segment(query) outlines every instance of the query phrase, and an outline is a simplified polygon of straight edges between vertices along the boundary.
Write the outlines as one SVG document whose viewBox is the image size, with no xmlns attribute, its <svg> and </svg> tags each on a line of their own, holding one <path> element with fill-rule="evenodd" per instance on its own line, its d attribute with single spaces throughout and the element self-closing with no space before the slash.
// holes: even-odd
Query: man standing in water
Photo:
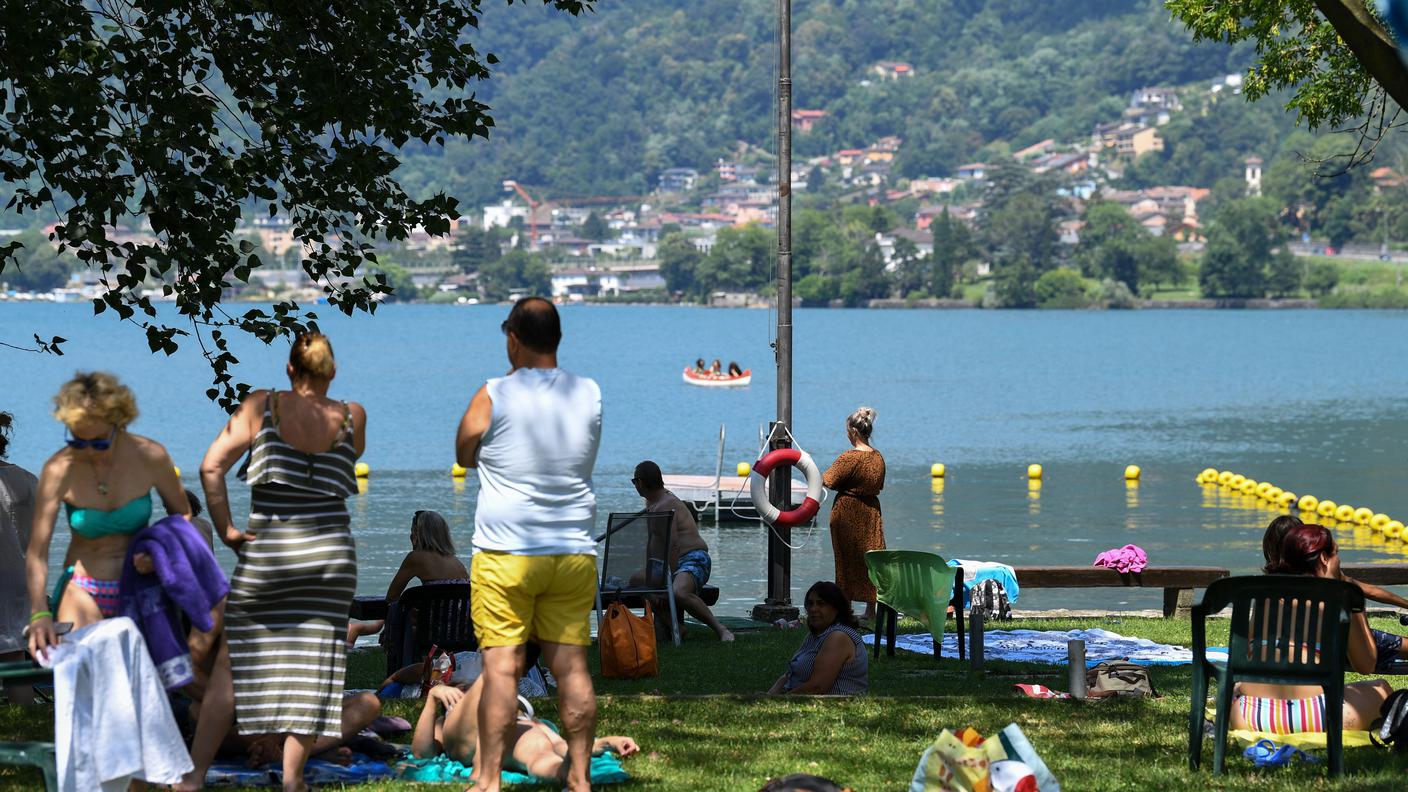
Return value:
<svg viewBox="0 0 1408 792">
<path fill-rule="evenodd" d="M 478 470 L 479 486 L 471 567 L 472 615 L 483 656 L 483 692 L 478 705 L 479 743 L 475 773 L 476 789 L 498 792 L 503 753 L 515 730 L 517 681 L 524 665 L 526 642 L 536 639 L 559 686 L 560 715 L 568 747 L 564 782 L 574 792 L 591 789 L 588 776 L 596 715 L 595 693 L 586 663 L 590 636 L 589 616 L 596 590 L 595 543 L 591 535 L 597 507 L 591 479 L 601 431 L 601 393 L 595 381 L 559 369 L 556 352 L 563 333 L 555 306 L 541 297 L 519 299 L 503 324 L 511 370 L 505 377 L 491 379 L 476 392 L 459 425 L 455 453 L 460 465 Z"/>
<path fill-rule="evenodd" d="M 710 577 L 712 566 L 707 544 L 700 534 L 695 520 L 686 505 L 664 486 L 662 472 L 655 462 L 647 460 L 636 465 L 632 481 L 637 491 L 646 500 L 646 510 L 654 512 L 673 512 L 670 558 L 659 560 L 654 550 L 664 537 L 649 536 L 646 576 L 653 585 L 664 577 L 667 568 L 670 572 L 675 599 L 685 611 L 713 629 L 722 642 L 734 641 L 734 635 L 720 623 L 699 595 Z M 669 616 L 666 612 L 656 614 L 668 620 Z"/>
</svg>

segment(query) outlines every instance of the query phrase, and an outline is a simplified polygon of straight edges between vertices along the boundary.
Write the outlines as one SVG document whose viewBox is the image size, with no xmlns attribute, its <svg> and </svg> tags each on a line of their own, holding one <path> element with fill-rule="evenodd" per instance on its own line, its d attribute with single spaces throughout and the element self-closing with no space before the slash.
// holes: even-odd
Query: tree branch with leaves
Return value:
<svg viewBox="0 0 1408 792">
<path fill-rule="evenodd" d="M 375 241 L 405 239 L 416 228 L 443 235 L 458 215 L 457 201 L 443 192 L 417 200 L 397 182 L 398 148 L 412 141 L 441 146 L 450 138 L 488 137 L 494 120 L 472 89 L 490 76 L 495 55 L 480 52 L 464 37 L 479 26 L 482 0 L 333 0 L 317 4 L 257 1 L 34 0 L 4 15 L 0 32 L 0 179 L 10 188 L 9 209 L 55 217 L 51 243 L 99 274 L 102 291 L 93 308 L 142 325 L 151 351 L 173 354 L 183 337 L 195 336 L 213 370 L 213 387 L 206 393 L 228 410 L 249 390 L 234 379 L 226 330 L 237 329 L 266 342 L 316 326 L 316 315 L 289 301 L 234 314 L 221 303 L 227 290 L 248 283 L 261 262 L 251 243 L 235 238 L 246 213 L 285 217 L 304 255 L 303 270 L 343 313 L 371 312 L 394 288 L 376 267 Z M 175 302 L 176 316 L 159 311 L 142 290 L 152 280 Z M 113 231 L 122 224 L 141 224 L 150 231 L 151 241 L 116 241 Z M 593 0 L 543 0 L 543 4 L 575 16 L 593 8 Z M 0 245 L 0 274 L 14 265 L 24 243 Z"/>
<path fill-rule="evenodd" d="M 1249 40 L 1254 44 L 1258 58 L 1247 74 L 1243 89 L 1249 101 L 1283 89 L 1292 90 L 1287 106 L 1312 128 L 1339 127 L 1352 123 L 1360 131 L 1361 143 L 1350 164 L 1365 161 L 1384 134 L 1395 125 L 1400 108 L 1408 106 L 1408 67 L 1398 55 L 1392 35 L 1364 0 L 1226 0 L 1218 3 L 1201 0 L 1166 0 L 1165 6 L 1201 40 L 1217 40 L 1232 44 Z"/>
</svg>

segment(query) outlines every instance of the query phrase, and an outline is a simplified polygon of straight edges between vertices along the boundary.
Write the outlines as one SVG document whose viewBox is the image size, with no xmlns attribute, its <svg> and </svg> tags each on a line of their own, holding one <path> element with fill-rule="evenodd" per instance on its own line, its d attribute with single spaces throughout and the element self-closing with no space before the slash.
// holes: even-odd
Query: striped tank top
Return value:
<svg viewBox="0 0 1408 792">
<path fill-rule="evenodd" d="M 344 420 L 331 448 L 325 452 L 308 453 L 293 447 L 280 437 L 277 407 L 278 391 L 270 389 L 261 426 L 238 473 L 238 477 L 253 487 L 278 485 L 344 499 L 357 493 L 355 472 L 356 452 L 352 439 L 353 430 L 350 409 L 343 401 Z"/>
<path fill-rule="evenodd" d="M 853 645 L 853 657 L 840 670 L 830 690 L 825 693 L 831 695 L 846 695 L 863 694 L 868 691 L 868 658 L 865 645 L 860 635 L 852 628 L 836 622 L 819 633 L 807 636 L 799 650 L 789 663 L 788 678 L 783 689 L 790 691 L 811 679 L 816 659 L 827 639 L 832 633 L 841 632 L 849 638 Z"/>
</svg>

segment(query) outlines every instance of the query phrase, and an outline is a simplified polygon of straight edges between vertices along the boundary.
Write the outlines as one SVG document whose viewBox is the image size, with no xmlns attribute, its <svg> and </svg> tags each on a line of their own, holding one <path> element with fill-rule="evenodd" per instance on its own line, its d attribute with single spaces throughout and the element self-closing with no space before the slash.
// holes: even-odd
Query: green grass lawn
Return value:
<svg viewBox="0 0 1408 792">
<path fill-rule="evenodd" d="M 1012 721 L 1019 724 L 1067 790 L 1387 790 L 1408 788 L 1408 758 L 1366 748 L 1347 751 L 1347 779 L 1327 782 L 1322 766 L 1259 771 L 1238 756 L 1229 760 L 1229 774 L 1215 780 L 1206 770 L 1194 774 L 1186 769 L 1186 724 L 1190 686 L 1188 668 L 1154 668 L 1151 676 L 1163 699 L 1084 702 L 1027 699 L 1013 689 L 1016 682 L 1040 682 L 1056 689 L 1065 689 L 1064 667 L 990 662 L 983 676 L 970 676 L 965 662 L 903 653 L 871 662 L 871 696 L 846 699 L 798 699 L 760 695 L 782 671 L 804 633 L 771 629 L 742 634 L 735 645 L 721 645 L 705 632 L 692 632 L 683 647 L 660 646 L 660 678 L 622 681 L 598 679 L 600 733 L 632 735 L 644 750 L 625 764 L 635 779 L 627 788 L 642 790 L 757 790 L 767 778 L 801 771 L 826 776 L 860 790 L 904 790 L 923 750 L 945 727 L 973 726 L 989 735 Z M 1124 634 L 1188 646 L 1189 623 L 1180 620 L 1112 618 L 1013 622 L 1005 626 L 1044 629 L 1104 628 Z M 0 707 L 0 733 L 12 738 L 49 739 L 53 722 L 47 708 Z M 358 652 L 349 665 L 348 687 L 370 687 L 382 680 L 384 660 L 378 652 Z M 0 768 L 0 789 L 35 789 L 39 777 L 13 768 Z M 414 720 L 419 702 L 395 701 L 386 710 Z M 449 788 L 397 783 L 364 786 L 369 790 Z M 1213 622 L 1209 641 L 1226 641 L 1226 623 Z M 535 702 L 544 718 L 555 718 L 554 703 Z M 1397 622 L 1380 618 L 1374 626 L 1397 630 Z M 1211 762 L 1211 741 L 1205 741 L 1205 769 Z"/>
</svg>

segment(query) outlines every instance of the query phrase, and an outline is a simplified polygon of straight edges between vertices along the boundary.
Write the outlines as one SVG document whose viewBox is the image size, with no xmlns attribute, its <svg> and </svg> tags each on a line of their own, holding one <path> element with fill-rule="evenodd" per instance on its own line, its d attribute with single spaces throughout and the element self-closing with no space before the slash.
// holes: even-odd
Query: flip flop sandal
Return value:
<svg viewBox="0 0 1408 792">
<path fill-rule="evenodd" d="M 1318 763 L 1319 759 L 1291 745 L 1279 745 L 1268 739 L 1263 739 L 1245 749 L 1244 754 L 1256 767 L 1282 767 L 1287 766 L 1298 759 L 1304 763 Z"/>
</svg>

